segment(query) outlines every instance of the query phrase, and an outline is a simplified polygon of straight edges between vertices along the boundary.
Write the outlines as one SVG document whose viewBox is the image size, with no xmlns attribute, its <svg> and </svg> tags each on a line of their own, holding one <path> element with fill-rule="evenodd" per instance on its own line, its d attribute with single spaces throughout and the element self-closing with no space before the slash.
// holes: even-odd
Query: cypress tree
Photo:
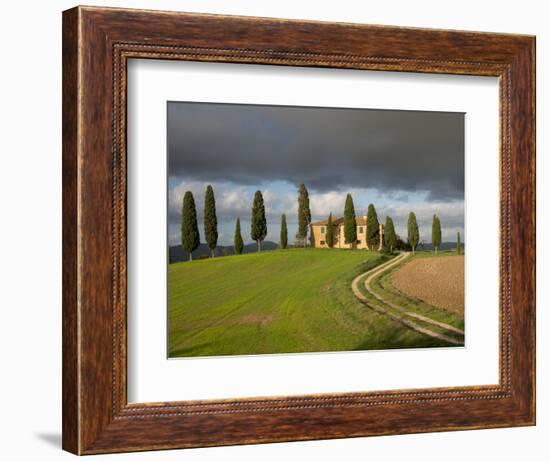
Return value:
<svg viewBox="0 0 550 461">
<path fill-rule="evenodd" d="M 261 251 L 261 243 L 267 235 L 267 224 L 265 214 L 265 208 L 262 194 L 259 190 L 255 192 L 253 204 L 251 219 L 251 236 L 252 240 L 256 241 L 258 246 L 258 251 Z"/>
<path fill-rule="evenodd" d="M 241 231 L 240 218 L 237 218 L 236 223 L 234 239 L 234 249 L 236 254 L 242 254 L 244 246 L 243 239 L 241 233 Z"/>
<path fill-rule="evenodd" d="M 217 221 L 215 200 L 214 193 L 212 186 L 208 184 L 205 195 L 204 216 L 204 229 L 205 239 L 213 257 L 215 256 L 215 251 L 217 244 L 218 235 L 217 226 Z"/>
<path fill-rule="evenodd" d="M 325 234 L 326 243 L 329 248 L 332 248 L 334 244 L 334 231 L 332 221 L 332 213 L 330 213 L 327 221 L 326 236 Z"/>
<path fill-rule="evenodd" d="M 385 223 L 384 240 L 385 246 L 390 249 L 390 253 L 393 253 L 393 249 L 396 247 L 397 241 L 397 237 L 395 232 L 394 225 L 393 221 L 391 217 L 387 216 Z"/>
<path fill-rule="evenodd" d="M 302 182 L 299 186 L 298 205 L 298 228 L 297 237 L 302 240 L 305 248 L 306 242 L 309 224 L 311 223 L 311 215 L 308 190 Z"/>
<path fill-rule="evenodd" d="M 412 248 L 413 255 L 418 244 L 419 240 L 419 230 L 416 218 L 414 212 L 410 212 L 409 214 L 407 227 L 408 231 L 408 241 Z"/>
<path fill-rule="evenodd" d="M 280 241 L 280 245 L 281 249 L 285 249 L 287 248 L 288 240 L 288 233 L 287 226 L 286 215 L 283 213 L 281 217 L 281 222 Z"/>
<path fill-rule="evenodd" d="M 374 250 L 378 245 L 380 240 L 379 229 L 379 223 L 374 205 L 369 203 L 367 215 L 366 232 L 366 239 L 369 249 Z"/>
<path fill-rule="evenodd" d="M 182 239 L 182 247 L 189 253 L 189 261 L 192 261 L 192 252 L 200 245 L 200 240 L 197 221 L 195 202 L 192 194 L 190 191 L 186 191 L 183 199 L 181 231 Z"/>
<path fill-rule="evenodd" d="M 436 254 L 441 244 L 441 226 L 440 221 L 437 215 L 434 214 L 433 218 L 432 227 L 432 245 L 434 246 L 435 252 Z"/>
<path fill-rule="evenodd" d="M 345 203 L 344 218 L 344 232 L 345 242 L 349 244 L 355 244 L 357 238 L 356 219 L 353 201 L 351 194 L 348 193 L 346 199 Z"/>
<path fill-rule="evenodd" d="M 460 255 L 461 253 L 461 245 L 460 232 L 457 232 L 457 254 Z"/>
</svg>

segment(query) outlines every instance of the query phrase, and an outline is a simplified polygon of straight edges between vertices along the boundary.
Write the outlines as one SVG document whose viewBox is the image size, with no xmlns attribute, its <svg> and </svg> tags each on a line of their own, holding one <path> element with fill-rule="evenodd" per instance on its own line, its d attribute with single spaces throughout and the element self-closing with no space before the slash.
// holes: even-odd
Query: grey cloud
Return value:
<svg viewBox="0 0 550 461">
<path fill-rule="evenodd" d="M 427 191 L 431 200 L 464 199 L 464 115 L 460 113 L 410 111 L 317 108 L 200 103 L 169 102 L 168 107 L 168 143 L 170 176 L 201 181 L 230 181 L 236 184 L 250 185 L 270 181 L 284 180 L 296 184 L 304 181 L 312 191 L 340 190 L 352 187 L 375 188 L 385 192 L 398 191 Z"/>
<path fill-rule="evenodd" d="M 254 194 L 254 190 L 226 182 L 210 182 L 215 192 L 217 217 L 219 221 L 235 220 L 238 216 L 242 219 L 250 216 Z M 191 191 L 195 200 L 198 220 L 203 220 L 203 213 L 205 190 L 206 184 L 199 181 L 185 181 L 170 189 L 168 193 L 168 217 L 170 222 L 179 222 L 181 218 L 181 208 L 184 195 L 186 191 Z M 280 219 L 281 213 L 295 213 L 297 208 L 296 192 L 275 193 L 268 189 L 263 191 L 267 217 L 271 219 Z"/>
</svg>

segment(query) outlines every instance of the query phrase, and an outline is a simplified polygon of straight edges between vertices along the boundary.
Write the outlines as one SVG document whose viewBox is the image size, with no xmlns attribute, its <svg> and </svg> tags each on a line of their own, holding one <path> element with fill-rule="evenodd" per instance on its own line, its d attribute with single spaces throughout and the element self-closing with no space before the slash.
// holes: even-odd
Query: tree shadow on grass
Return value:
<svg viewBox="0 0 550 461">
<path fill-rule="evenodd" d="M 427 336 L 420 336 L 417 338 L 403 338 L 400 333 L 384 332 L 376 332 L 376 333 L 356 346 L 353 350 L 358 351 L 396 349 L 413 349 L 439 347 L 452 347 L 455 346 L 439 339 Z"/>
</svg>

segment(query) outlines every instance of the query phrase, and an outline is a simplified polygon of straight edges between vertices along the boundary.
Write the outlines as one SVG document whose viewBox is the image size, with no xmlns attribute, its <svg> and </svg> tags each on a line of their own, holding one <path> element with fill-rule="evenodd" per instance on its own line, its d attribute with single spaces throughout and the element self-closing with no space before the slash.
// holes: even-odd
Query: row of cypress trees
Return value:
<svg viewBox="0 0 550 461">
<path fill-rule="evenodd" d="M 419 241 L 419 235 L 418 226 L 416 222 L 416 217 L 412 211 L 409 215 L 408 225 L 409 241 L 412 247 L 413 253 Z M 442 241 L 441 230 L 441 223 L 439 217 L 434 213 L 432 221 L 432 244 L 434 248 L 435 253 L 437 253 L 440 247 Z M 460 255 L 461 251 L 460 232 L 457 232 L 457 254 Z M 414 242 L 414 246 L 412 243 L 410 242 Z"/>
<path fill-rule="evenodd" d="M 354 243 L 357 239 L 356 216 L 353 201 L 351 194 L 347 194 L 345 203 L 344 216 L 344 237 L 346 243 Z M 374 248 L 378 246 L 380 237 L 379 230 L 379 222 L 376 210 L 372 202 L 368 207 L 367 213 L 366 232 L 366 241 L 369 248 Z M 397 244 L 397 235 L 396 235 L 393 221 L 391 217 L 387 216 L 385 221 L 384 244 L 392 253 Z M 327 231 L 326 240 L 329 247 L 334 246 L 334 240 L 332 226 L 332 215 L 329 215 L 329 222 L 327 226 Z"/>
<path fill-rule="evenodd" d="M 356 216 L 353 201 L 351 194 L 347 194 L 345 203 L 344 214 L 344 237 L 346 243 L 354 243 L 357 239 Z M 377 213 L 372 202 L 368 207 L 367 213 L 366 234 L 366 241 L 369 248 L 373 248 L 379 245 L 379 223 Z M 389 216 L 386 220 L 386 227 L 389 231 L 385 237 L 387 246 L 393 248 L 396 244 L 396 238 L 394 230 L 393 222 Z M 331 247 L 334 243 L 331 230 L 331 241 L 329 245 Z M 331 224 L 333 218 L 330 216 Z"/>
<path fill-rule="evenodd" d="M 181 233 L 182 237 L 182 247 L 189 253 L 189 260 L 192 260 L 192 253 L 200 244 L 200 239 L 197 222 L 196 206 L 192 192 L 186 191 L 183 198 Z M 205 240 L 214 258 L 218 237 L 216 207 L 213 187 L 209 184 L 206 188 L 204 210 L 204 228 Z M 262 193 L 259 190 L 255 192 L 251 215 L 251 238 L 257 243 L 258 251 L 261 251 L 261 243 L 267 235 L 267 222 L 265 214 L 265 207 Z M 298 189 L 298 230 L 296 237 L 301 245 L 306 246 L 308 229 L 311 222 L 311 214 L 308 190 L 302 182 Z M 347 194 L 345 203 L 344 216 L 344 237 L 346 243 L 354 243 L 357 239 L 356 217 L 353 201 L 351 194 Z M 379 243 L 379 220 L 373 203 L 368 205 L 366 239 L 369 248 L 375 248 Z M 414 252 L 419 242 L 419 230 L 415 213 L 410 211 L 407 224 L 408 242 Z M 384 244 L 391 253 L 397 244 L 397 238 L 392 218 L 387 215 L 385 223 Z M 432 243 L 437 253 L 441 242 L 441 224 L 438 216 L 434 214 L 432 225 Z M 236 219 L 234 245 L 235 253 L 241 254 L 244 248 L 244 244 L 241 232 L 240 218 Z M 280 246 L 283 250 L 288 247 L 288 231 L 285 213 L 281 215 Z M 328 216 L 327 228 L 325 239 L 328 246 L 333 248 L 334 242 L 334 231 L 332 223 L 332 214 Z M 460 235 L 458 232 L 457 237 L 457 253 L 461 252 Z"/>
<path fill-rule="evenodd" d="M 347 193 L 344 212 L 344 237 L 346 243 L 354 243 L 357 239 L 356 218 L 352 195 Z M 366 240 L 369 247 L 374 248 L 378 245 L 380 237 L 379 232 L 379 223 L 376 211 L 372 203 L 368 205 L 366 229 Z M 420 240 L 419 229 L 415 213 L 410 211 L 408 218 L 407 225 L 407 234 L 408 242 L 414 252 Z M 391 217 L 387 216 L 385 221 L 384 244 L 387 249 L 392 253 L 397 244 L 397 238 L 393 221 Z M 434 214 L 432 224 L 432 243 L 436 252 L 437 252 L 441 244 L 441 225 L 439 217 Z M 328 220 L 326 238 L 327 245 L 331 248 L 334 244 L 334 239 L 332 223 L 332 214 L 330 214 Z M 458 232 L 457 237 L 457 250 L 460 255 L 460 235 Z"/>
<path fill-rule="evenodd" d="M 346 199 L 344 213 L 344 237 L 346 243 L 354 243 L 357 239 L 356 216 L 353 201 L 351 194 L 347 194 Z M 379 222 L 376 210 L 372 202 L 368 207 L 367 213 L 366 232 L 366 241 L 369 248 L 374 248 L 378 246 L 380 237 L 379 232 Z M 391 217 L 387 216 L 385 221 L 384 244 L 392 253 L 397 244 L 397 238 L 393 221 Z M 327 237 L 327 244 L 332 247 L 334 242 L 331 229 L 330 236 L 330 242 Z M 330 215 L 329 219 L 332 224 L 332 216 Z"/>
<path fill-rule="evenodd" d="M 200 244 L 200 239 L 197 221 L 196 207 L 192 192 L 186 191 L 184 195 L 182 210 L 182 220 L 181 227 L 182 247 L 188 252 L 190 262 L 192 259 L 192 253 Z M 205 193 L 204 216 L 204 228 L 205 240 L 214 258 L 218 238 L 216 209 L 214 193 L 211 185 L 208 185 Z"/>
<path fill-rule="evenodd" d="M 184 195 L 182 210 L 181 237 L 182 247 L 188 252 L 190 262 L 192 259 L 192 253 L 200 244 L 200 238 L 197 221 L 196 205 L 191 191 L 186 191 Z M 212 186 L 208 184 L 205 195 L 204 216 L 204 228 L 205 240 L 214 258 L 218 238 L 216 209 L 214 193 Z M 258 189 L 254 196 L 251 214 L 251 239 L 257 243 L 258 251 L 261 251 L 261 244 L 267 235 L 267 224 L 263 194 Z M 311 222 L 311 215 L 308 191 L 304 184 L 300 184 L 298 191 L 298 232 L 296 236 L 305 246 L 309 226 Z M 235 253 L 240 254 L 244 251 L 244 243 L 241 231 L 240 218 L 237 218 L 235 227 L 234 244 Z M 281 218 L 280 246 L 284 249 L 288 246 L 288 231 L 285 213 Z"/>
<path fill-rule="evenodd" d="M 193 261 L 193 252 L 199 247 L 200 243 L 199 229 L 197 222 L 197 212 L 195 204 L 195 200 L 191 191 L 186 191 L 183 197 L 183 204 L 181 216 L 181 246 L 186 250 L 189 255 L 189 261 Z M 211 185 L 207 185 L 204 200 L 204 237 L 213 258 L 216 254 L 216 247 L 218 243 L 218 219 L 216 215 L 216 200 L 214 196 L 214 190 Z M 265 216 L 265 211 L 264 200 L 261 192 L 257 190 L 254 196 L 254 201 L 252 205 L 252 213 L 250 235 L 252 239 L 257 242 L 259 252 L 261 249 L 261 244 L 267 235 L 267 222 Z M 234 241 L 235 252 L 239 254 L 243 252 L 244 244 L 241 232 L 241 222 L 238 217 L 235 226 L 235 243 Z"/>
<path fill-rule="evenodd" d="M 182 209 L 181 236 L 182 246 L 188 253 L 190 262 L 192 260 L 192 252 L 197 249 L 200 244 L 200 237 L 198 227 L 195 201 L 191 191 L 186 191 L 184 195 Z M 206 242 L 211 252 L 212 257 L 214 258 L 218 237 L 216 207 L 214 193 L 212 186 L 208 185 L 206 189 L 204 209 L 204 233 Z M 251 219 L 251 238 L 257 242 L 259 252 L 261 249 L 261 243 L 265 238 L 267 234 L 267 225 L 263 197 L 260 191 L 256 191 L 253 203 Z M 236 224 L 234 244 L 235 252 L 239 254 L 244 250 L 244 244 L 241 233 L 240 219 L 238 217 Z"/>
<path fill-rule="evenodd" d="M 308 229 L 311 222 L 311 214 L 309 196 L 306 186 L 303 183 L 298 186 L 298 230 L 296 237 L 302 246 L 306 246 Z M 265 208 L 261 191 L 256 191 L 252 210 L 251 229 L 251 238 L 257 242 L 258 247 L 258 251 L 261 251 L 261 243 L 267 235 L 267 225 L 265 215 Z M 281 215 L 280 235 L 279 244 L 281 249 L 286 249 L 288 245 L 288 229 L 287 225 L 286 214 Z M 239 234 L 240 230 L 240 222 L 237 230 L 236 227 L 235 236 L 235 243 L 241 238 Z M 240 247 L 235 244 L 235 250 L 238 255 L 243 251 L 238 251 Z"/>
<path fill-rule="evenodd" d="M 416 221 L 416 217 L 412 211 L 409 215 L 408 224 L 408 232 L 409 236 L 408 238 L 414 253 L 419 241 L 419 235 L 418 226 Z M 432 244 L 434 248 L 435 253 L 437 253 L 439 249 L 442 242 L 441 229 L 441 223 L 439 217 L 434 213 L 432 221 Z M 457 232 L 457 254 L 460 255 L 462 247 L 460 240 L 460 232 Z"/>
<path fill-rule="evenodd" d="M 434 248 L 435 254 L 438 251 L 442 242 L 441 229 L 441 223 L 439 217 L 434 213 L 432 221 L 432 244 Z M 416 217 L 412 211 L 409 215 L 408 225 L 409 241 L 411 244 L 414 254 L 414 251 L 419 241 L 419 235 L 418 226 L 416 222 Z M 460 255 L 462 247 L 460 240 L 460 232 L 457 232 L 457 254 Z M 411 242 L 415 242 L 413 246 Z"/>
<path fill-rule="evenodd" d="M 308 230 L 311 222 L 311 214 L 309 196 L 308 190 L 302 182 L 298 188 L 298 230 L 296 236 L 301 245 L 306 246 Z M 261 243 L 267 235 L 267 225 L 265 215 L 265 209 L 262 196 L 261 191 L 256 191 L 252 210 L 251 231 L 251 238 L 257 242 L 258 246 L 258 251 L 261 251 Z M 281 249 L 286 249 L 288 245 L 288 229 L 287 225 L 286 214 L 281 215 L 280 237 L 279 244 Z M 236 252 L 240 254 L 236 245 L 235 248 Z M 236 228 L 235 239 L 238 239 Z"/>
</svg>

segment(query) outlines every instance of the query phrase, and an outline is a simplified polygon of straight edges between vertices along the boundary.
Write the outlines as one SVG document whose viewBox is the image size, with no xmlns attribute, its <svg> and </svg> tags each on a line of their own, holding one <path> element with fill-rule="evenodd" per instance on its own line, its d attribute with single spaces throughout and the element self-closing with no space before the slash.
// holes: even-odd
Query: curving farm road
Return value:
<svg viewBox="0 0 550 461">
<path fill-rule="evenodd" d="M 463 345 L 464 341 L 440 332 L 432 330 L 429 326 L 439 328 L 460 335 L 464 336 L 464 331 L 453 326 L 410 311 L 387 300 L 373 290 L 370 285 L 374 278 L 391 268 L 401 263 L 410 256 L 410 252 L 402 252 L 399 256 L 356 277 L 353 281 L 351 287 L 354 294 L 360 301 L 377 312 L 385 315 L 419 333 L 439 339 L 457 345 Z M 380 305 L 368 301 L 367 297 L 363 294 L 359 288 L 359 284 L 363 278 L 366 291 L 378 301 Z M 430 326 L 419 325 L 419 321 Z"/>
</svg>

